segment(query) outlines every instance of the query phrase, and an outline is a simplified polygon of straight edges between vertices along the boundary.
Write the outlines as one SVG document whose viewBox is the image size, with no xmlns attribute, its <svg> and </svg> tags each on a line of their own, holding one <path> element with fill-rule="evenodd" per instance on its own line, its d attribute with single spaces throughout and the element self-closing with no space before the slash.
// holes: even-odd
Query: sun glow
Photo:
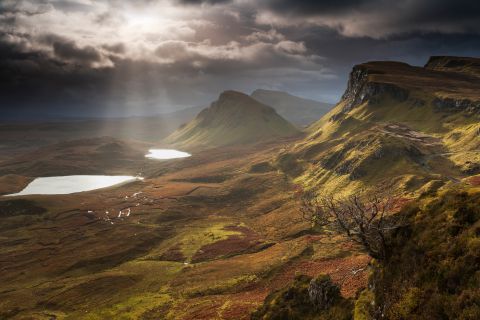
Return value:
<svg viewBox="0 0 480 320">
<path fill-rule="evenodd" d="M 128 13 L 124 15 L 126 19 L 126 24 L 128 28 L 135 28 L 141 30 L 148 30 L 152 28 L 156 28 L 161 24 L 157 23 L 162 20 L 162 18 L 157 16 L 149 15 L 151 14 L 139 13 Z"/>
</svg>

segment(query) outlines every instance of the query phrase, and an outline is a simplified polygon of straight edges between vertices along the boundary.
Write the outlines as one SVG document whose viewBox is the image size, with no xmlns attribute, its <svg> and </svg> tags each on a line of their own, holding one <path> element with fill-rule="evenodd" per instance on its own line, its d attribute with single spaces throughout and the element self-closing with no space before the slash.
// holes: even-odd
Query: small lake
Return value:
<svg viewBox="0 0 480 320">
<path fill-rule="evenodd" d="M 173 159 L 190 157 L 192 155 L 188 153 L 172 149 L 150 149 L 148 154 L 145 155 L 146 158 L 153 159 L 162 160 Z"/>
<path fill-rule="evenodd" d="M 142 178 L 130 176 L 116 176 L 94 175 L 73 175 L 71 176 L 45 177 L 37 178 L 30 183 L 25 189 L 18 193 L 6 195 L 9 196 L 34 195 L 43 195 L 68 194 L 89 191 L 104 188 L 138 180 L 142 180 Z"/>
</svg>

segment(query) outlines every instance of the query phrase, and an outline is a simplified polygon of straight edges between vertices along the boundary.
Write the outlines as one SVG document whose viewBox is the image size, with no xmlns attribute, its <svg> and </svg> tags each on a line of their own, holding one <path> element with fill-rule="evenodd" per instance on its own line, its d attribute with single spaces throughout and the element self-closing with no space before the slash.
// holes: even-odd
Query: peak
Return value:
<svg viewBox="0 0 480 320">
<path fill-rule="evenodd" d="M 374 74 L 377 73 L 381 74 L 402 71 L 414 68 L 416 68 L 406 63 L 394 61 L 371 61 L 365 63 L 359 64 L 354 66 L 353 70 L 361 70 L 365 71 L 370 74 Z"/>
<path fill-rule="evenodd" d="M 425 66 L 425 68 L 430 68 L 434 69 L 439 66 L 446 67 L 459 67 L 468 65 L 473 63 L 478 64 L 480 64 L 480 58 L 467 57 L 451 56 L 431 56 Z"/>
<path fill-rule="evenodd" d="M 268 140 L 295 135 L 299 133 L 297 129 L 287 121 L 277 114 L 273 108 L 264 104 L 245 94 L 237 91 L 229 90 L 221 93 L 218 99 L 212 103 L 210 107 L 204 109 L 198 114 L 196 118 L 170 135 L 166 140 L 167 143 L 202 146 L 206 145 L 217 146 L 246 143 L 256 143 L 264 140 Z"/>
<path fill-rule="evenodd" d="M 246 112 L 252 112 L 256 110 L 265 112 L 269 111 L 271 112 L 275 112 L 273 108 L 263 104 L 250 96 L 241 92 L 230 90 L 221 93 L 217 101 L 213 102 L 211 106 L 212 110 L 218 111 L 221 110 L 242 110 Z"/>
<path fill-rule="evenodd" d="M 232 90 L 227 90 L 221 93 L 218 100 L 221 100 L 234 98 L 234 99 L 248 98 L 249 96 L 241 92 Z"/>
<path fill-rule="evenodd" d="M 288 95 L 290 94 L 284 91 L 276 90 L 260 89 L 256 89 L 256 90 L 252 92 L 251 96 L 253 96 L 263 94 L 277 94 Z"/>
</svg>

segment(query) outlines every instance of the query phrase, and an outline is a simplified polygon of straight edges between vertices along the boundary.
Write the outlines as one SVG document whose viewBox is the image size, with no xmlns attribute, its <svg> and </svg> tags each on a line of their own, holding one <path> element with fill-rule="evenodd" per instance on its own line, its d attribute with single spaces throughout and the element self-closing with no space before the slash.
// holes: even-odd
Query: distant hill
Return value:
<svg viewBox="0 0 480 320">
<path fill-rule="evenodd" d="M 109 137 L 99 137 L 86 139 L 66 141 L 38 148 L 38 149 L 12 158 L 6 161 L 0 162 L 0 176 L 11 174 L 32 177 L 58 176 L 65 175 L 90 174 L 134 174 L 138 173 L 145 158 L 144 156 L 150 145 L 131 141 L 125 141 Z"/>
<path fill-rule="evenodd" d="M 330 110 L 335 105 L 326 103 L 313 100 L 301 98 L 282 91 L 275 91 L 271 90 L 257 89 L 251 95 L 252 98 L 262 103 L 270 106 L 276 110 L 278 114 L 299 127 L 303 127 L 308 125 L 319 119 Z"/>
<path fill-rule="evenodd" d="M 179 126 L 192 120 L 204 107 L 192 107 L 169 113 L 140 117 L 116 118 L 76 119 L 48 122 L 0 123 L 0 161 L 10 159 L 14 156 L 29 152 L 41 147 L 57 143 L 68 140 L 78 140 L 109 136 L 117 139 L 126 140 L 136 140 L 146 142 L 156 142 L 163 139 L 176 130 Z"/>
<path fill-rule="evenodd" d="M 247 95 L 236 91 L 225 91 L 220 96 L 217 101 L 213 102 L 210 107 L 203 110 L 199 113 L 195 119 L 180 128 L 172 134 L 165 140 L 167 143 L 191 147 L 201 146 L 220 146 L 236 144 L 243 144 L 269 140 L 282 137 L 288 137 L 300 133 L 293 125 L 283 118 L 271 107 L 261 103 Z"/>
</svg>

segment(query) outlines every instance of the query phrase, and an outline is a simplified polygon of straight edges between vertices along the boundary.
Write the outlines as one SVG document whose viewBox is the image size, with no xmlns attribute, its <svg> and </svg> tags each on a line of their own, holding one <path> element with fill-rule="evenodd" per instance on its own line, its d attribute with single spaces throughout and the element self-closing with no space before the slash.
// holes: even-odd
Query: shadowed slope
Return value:
<svg viewBox="0 0 480 320">
<path fill-rule="evenodd" d="M 256 89 L 251 95 L 251 97 L 258 101 L 274 108 L 277 112 L 277 113 L 297 126 L 306 126 L 317 120 L 329 111 L 333 106 L 332 104 L 301 98 L 290 94 L 286 92 L 260 89 Z"/>
<path fill-rule="evenodd" d="M 221 94 L 218 100 L 212 103 L 210 107 L 199 113 L 195 119 L 179 129 L 167 138 L 165 142 L 181 146 L 188 147 L 209 146 L 207 147 L 252 143 L 296 135 L 300 132 L 291 124 L 276 113 L 274 109 L 261 103 L 242 93 L 233 91 L 226 91 Z"/>
</svg>

